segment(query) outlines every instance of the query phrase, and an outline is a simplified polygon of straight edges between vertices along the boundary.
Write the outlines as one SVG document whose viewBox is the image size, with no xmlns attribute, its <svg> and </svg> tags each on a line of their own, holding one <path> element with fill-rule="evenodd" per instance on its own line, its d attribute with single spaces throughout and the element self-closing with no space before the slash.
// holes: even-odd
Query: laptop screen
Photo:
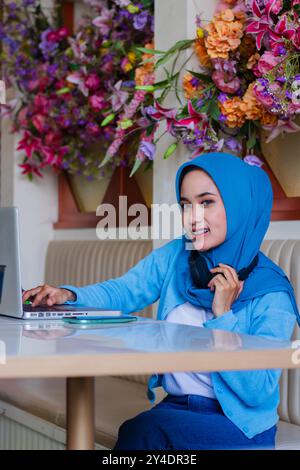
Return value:
<svg viewBox="0 0 300 470">
<path fill-rule="evenodd" d="M 4 282 L 4 275 L 6 266 L 4 265 L 0 265 L 0 304 L 1 302 L 2 294 Z"/>
</svg>

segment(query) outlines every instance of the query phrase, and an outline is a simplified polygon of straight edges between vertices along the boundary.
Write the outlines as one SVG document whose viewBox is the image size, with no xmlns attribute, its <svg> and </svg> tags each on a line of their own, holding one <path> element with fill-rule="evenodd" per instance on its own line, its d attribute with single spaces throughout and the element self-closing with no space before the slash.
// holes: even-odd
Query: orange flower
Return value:
<svg viewBox="0 0 300 470">
<path fill-rule="evenodd" d="M 233 11 L 229 9 L 227 9 L 215 15 L 213 21 L 205 28 L 208 34 L 205 40 L 205 45 L 207 50 L 207 54 L 212 58 L 219 58 L 228 59 L 229 55 L 229 52 L 237 49 L 241 43 L 241 39 L 243 35 L 244 23 L 244 17 L 237 19 Z"/>
<path fill-rule="evenodd" d="M 245 120 L 245 115 L 241 109 L 242 100 L 241 99 L 237 97 L 233 97 L 233 98 L 227 100 L 222 103 L 220 103 L 220 108 L 222 113 L 226 118 L 226 125 L 231 128 L 240 127 L 244 124 Z"/>
<path fill-rule="evenodd" d="M 183 83 L 184 95 L 186 99 L 190 99 L 198 97 L 202 96 L 201 95 L 201 91 L 206 87 L 200 83 L 196 86 L 196 87 L 192 85 L 191 80 L 193 79 L 193 75 L 191 73 L 187 72 L 183 77 Z"/>
<path fill-rule="evenodd" d="M 241 108 L 242 111 L 245 115 L 246 119 L 251 120 L 256 120 L 261 119 L 263 113 L 263 109 L 262 105 L 258 102 L 253 92 L 253 89 L 254 83 L 251 83 L 248 87 L 248 88 L 242 99 Z"/>
<path fill-rule="evenodd" d="M 252 55 L 251 55 L 246 65 L 247 69 L 252 69 L 256 63 L 257 63 L 261 56 L 259 55 L 261 54 L 256 53 Z"/>
<path fill-rule="evenodd" d="M 135 72 L 135 79 L 136 85 L 144 85 L 147 76 L 153 73 L 154 67 L 154 61 L 149 61 L 136 69 Z M 153 60 L 153 55 L 151 54 L 146 53 L 142 55 L 142 60 L 146 60 L 152 58 Z M 149 43 L 145 45 L 145 48 L 149 49 L 153 49 L 154 47 L 153 43 Z"/>
<path fill-rule="evenodd" d="M 183 78 L 183 85 L 184 95 L 186 99 L 190 99 L 195 97 L 196 90 L 191 83 L 192 76 L 190 73 L 186 73 Z"/>
<path fill-rule="evenodd" d="M 211 68 L 212 66 L 211 60 L 207 52 L 205 45 L 204 38 L 200 39 L 197 39 L 194 43 L 194 48 L 197 56 L 202 66 L 206 67 L 207 68 Z"/>
<path fill-rule="evenodd" d="M 261 124 L 267 127 L 275 127 L 278 121 L 278 116 L 275 115 L 268 112 L 264 109 L 263 112 L 261 119 Z"/>
</svg>

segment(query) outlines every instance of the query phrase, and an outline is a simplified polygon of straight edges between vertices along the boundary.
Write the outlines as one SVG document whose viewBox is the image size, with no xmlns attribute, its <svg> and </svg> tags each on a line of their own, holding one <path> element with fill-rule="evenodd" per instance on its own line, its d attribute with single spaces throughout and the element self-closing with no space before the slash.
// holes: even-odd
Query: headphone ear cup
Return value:
<svg viewBox="0 0 300 470">
<path fill-rule="evenodd" d="M 216 274 L 212 274 L 208 269 L 206 261 L 196 250 L 192 250 L 189 257 L 189 265 L 192 279 L 195 286 L 201 289 L 207 289 L 207 286 L 210 281 Z"/>
</svg>

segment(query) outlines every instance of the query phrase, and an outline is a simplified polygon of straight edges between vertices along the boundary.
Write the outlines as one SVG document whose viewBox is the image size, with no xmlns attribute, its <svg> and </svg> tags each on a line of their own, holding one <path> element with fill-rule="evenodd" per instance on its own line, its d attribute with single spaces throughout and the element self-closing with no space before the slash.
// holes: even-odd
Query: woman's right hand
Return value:
<svg viewBox="0 0 300 470">
<path fill-rule="evenodd" d="M 75 294 L 69 290 L 63 288 L 59 288 L 55 287 L 45 284 L 45 285 L 35 287 L 26 291 L 23 291 L 22 298 L 23 303 L 30 298 L 34 298 L 32 302 L 31 306 L 34 307 L 40 304 L 45 304 L 49 306 L 56 304 L 62 304 L 68 301 L 75 301 Z"/>
</svg>

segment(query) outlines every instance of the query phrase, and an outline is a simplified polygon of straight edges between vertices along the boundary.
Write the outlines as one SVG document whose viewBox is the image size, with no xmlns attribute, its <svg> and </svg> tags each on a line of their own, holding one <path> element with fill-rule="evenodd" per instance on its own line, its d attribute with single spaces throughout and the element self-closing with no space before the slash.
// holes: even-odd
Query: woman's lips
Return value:
<svg viewBox="0 0 300 470">
<path fill-rule="evenodd" d="M 207 231 L 199 233 L 198 234 L 194 232 L 192 232 L 192 237 L 194 238 L 198 238 L 207 236 L 209 234 L 209 230 L 207 228 Z"/>
</svg>

